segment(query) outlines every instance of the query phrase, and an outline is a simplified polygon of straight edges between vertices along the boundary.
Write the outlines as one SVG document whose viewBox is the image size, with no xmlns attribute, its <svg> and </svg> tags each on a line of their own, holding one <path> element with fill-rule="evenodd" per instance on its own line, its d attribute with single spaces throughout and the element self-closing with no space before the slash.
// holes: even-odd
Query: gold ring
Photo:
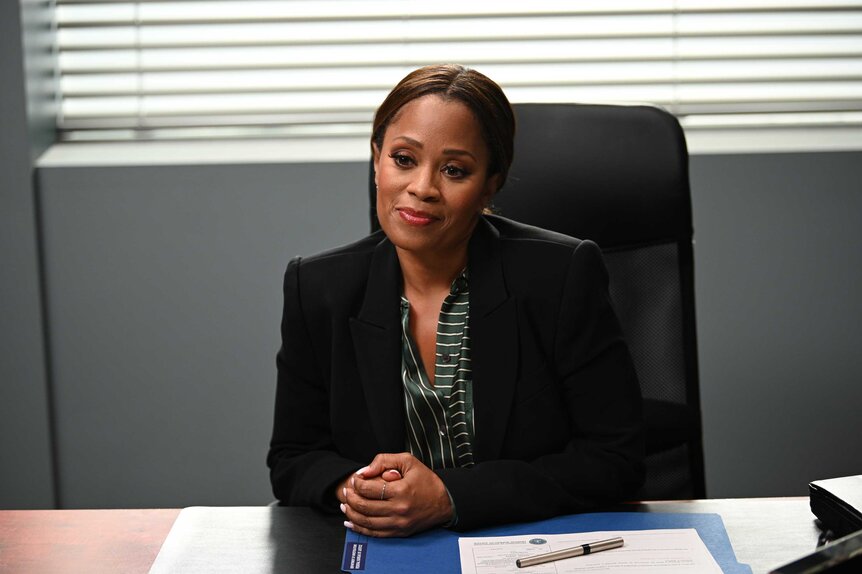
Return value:
<svg viewBox="0 0 862 574">
<path fill-rule="evenodd" d="M 380 498 L 380 500 L 385 500 L 385 492 L 387 484 L 388 483 L 384 482 L 381 493 Z"/>
</svg>

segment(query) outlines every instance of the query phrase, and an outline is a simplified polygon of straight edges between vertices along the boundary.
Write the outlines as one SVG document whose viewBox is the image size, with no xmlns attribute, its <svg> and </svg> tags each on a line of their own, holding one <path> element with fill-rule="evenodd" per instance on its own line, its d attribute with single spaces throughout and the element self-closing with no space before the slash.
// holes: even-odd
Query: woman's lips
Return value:
<svg viewBox="0 0 862 574">
<path fill-rule="evenodd" d="M 402 220 L 412 225 L 420 226 L 429 225 L 438 219 L 432 215 L 425 212 L 415 210 L 407 208 L 398 208 L 397 210 Z"/>
</svg>

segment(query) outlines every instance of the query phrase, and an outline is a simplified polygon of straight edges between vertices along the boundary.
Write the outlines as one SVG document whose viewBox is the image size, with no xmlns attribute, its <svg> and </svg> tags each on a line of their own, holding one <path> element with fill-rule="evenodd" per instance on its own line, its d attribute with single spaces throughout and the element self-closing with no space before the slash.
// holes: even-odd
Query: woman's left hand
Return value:
<svg viewBox="0 0 862 574">
<path fill-rule="evenodd" d="M 370 464 L 353 475 L 344 490 L 341 508 L 347 518 L 346 526 L 361 534 L 377 537 L 405 536 L 443 524 L 451 520 L 454 511 L 447 490 L 439 477 L 420 461 L 408 453 L 394 454 L 378 454 Z M 400 473 L 400 478 L 394 471 Z"/>
</svg>

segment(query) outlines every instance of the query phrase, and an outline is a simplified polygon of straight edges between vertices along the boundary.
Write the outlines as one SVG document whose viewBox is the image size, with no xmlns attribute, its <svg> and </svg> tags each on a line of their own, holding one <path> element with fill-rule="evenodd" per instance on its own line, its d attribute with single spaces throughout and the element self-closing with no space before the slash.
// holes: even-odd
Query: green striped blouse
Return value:
<svg viewBox="0 0 862 574">
<path fill-rule="evenodd" d="M 473 410 L 470 355 L 469 314 L 469 290 L 468 277 L 466 269 L 452 283 L 449 295 L 444 299 L 439 316 L 436 340 L 435 383 L 431 384 L 422 365 L 422 361 L 409 329 L 410 302 L 402 295 L 401 302 L 402 346 L 402 377 L 405 399 L 407 450 L 431 469 L 473 466 L 472 441 L 475 433 Z"/>
</svg>

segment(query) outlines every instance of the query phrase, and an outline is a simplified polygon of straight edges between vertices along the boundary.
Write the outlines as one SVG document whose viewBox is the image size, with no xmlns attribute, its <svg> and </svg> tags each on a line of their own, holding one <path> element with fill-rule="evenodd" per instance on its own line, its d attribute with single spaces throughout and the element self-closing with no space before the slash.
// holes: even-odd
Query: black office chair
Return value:
<svg viewBox="0 0 862 574">
<path fill-rule="evenodd" d="M 610 276 L 610 293 L 632 353 L 644 397 L 647 432 L 647 480 L 638 497 L 643 500 L 705 498 L 705 488 L 695 324 L 691 207 L 688 174 L 688 156 L 684 136 L 676 118 L 663 110 L 648 106 L 557 104 L 515 104 L 517 123 L 514 160 L 507 183 L 494 200 L 495 211 L 506 217 L 576 237 L 594 240 L 602 249 Z M 372 166 L 370 176 L 371 230 L 379 229 L 376 217 Z"/>
</svg>

